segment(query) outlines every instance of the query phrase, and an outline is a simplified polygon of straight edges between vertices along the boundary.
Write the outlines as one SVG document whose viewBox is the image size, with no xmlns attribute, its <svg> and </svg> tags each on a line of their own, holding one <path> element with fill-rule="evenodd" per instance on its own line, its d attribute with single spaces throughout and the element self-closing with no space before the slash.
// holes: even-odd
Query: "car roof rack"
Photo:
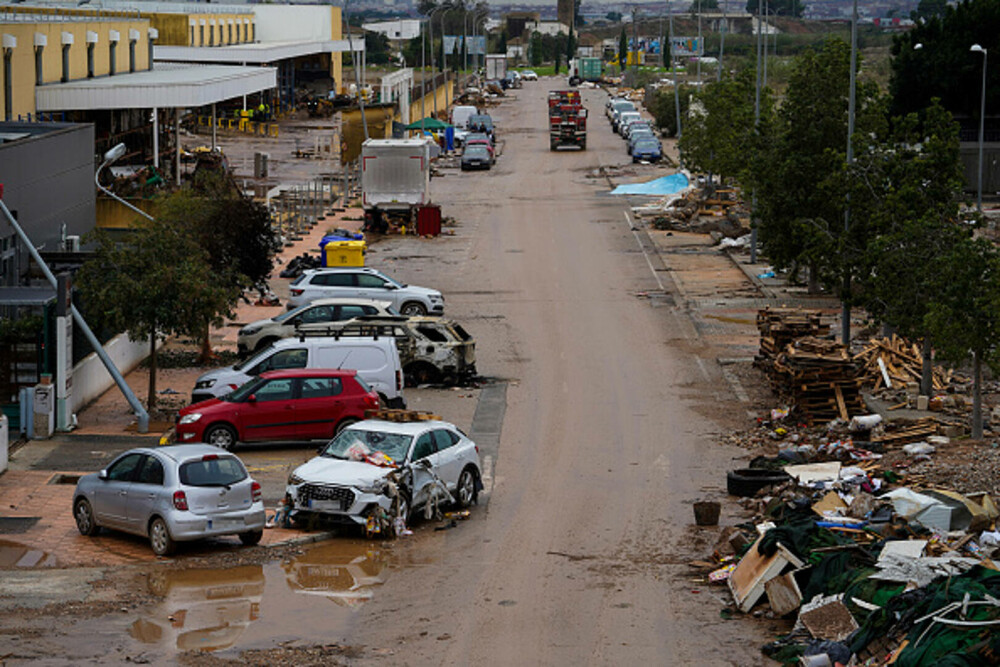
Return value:
<svg viewBox="0 0 1000 667">
<path fill-rule="evenodd" d="M 376 340 L 381 336 L 396 338 L 408 335 L 405 329 L 396 323 L 359 322 L 353 319 L 345 321 L 341 324 L 332 322 L 322 326 L 309 325 L 308 329 L 296 328 L 296 334 L 299 338 L 300 342 L 304 342 L 305 338 L 324 337 L 338 339 L 342 337 L 370 337 Z"/>
</svg>

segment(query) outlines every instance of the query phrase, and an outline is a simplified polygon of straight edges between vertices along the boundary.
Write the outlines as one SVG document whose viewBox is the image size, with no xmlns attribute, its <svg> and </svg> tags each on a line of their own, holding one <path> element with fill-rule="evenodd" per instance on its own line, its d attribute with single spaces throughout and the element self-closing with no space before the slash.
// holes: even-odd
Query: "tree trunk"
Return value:
<svg viewBox="0 0 1000 667">
<path fill-rule="evenodd" d="M 202 335 L 201 348 L 199 358 L 199 362 L 204 365 L 211 361 L 213 354 L 210 338 L 210 326 L 206 325 L 203 336 Z"/>
<path fill-rule="evenodd" d="M 973 371 L 974 375 L 973 396 L 972 431 L 972 439 L 980 441 L 983 437 L 982 393 L 982 363 L 980 354 L 974 354 L 974 362 Z"/>
<path fill-rule="evenodd" d="M 156 407 L 156 382 L 157 362 L 156 333 L 150 334 L 150 360 L 147 405 L 147 410 L 151 415 Z"/>
<path fill-rule="evenodd" d="M 925 337 L 922 344 L 922 360 L 921 373 L 920 394 L 930 397 L 933 390 L 933 363 L 931 342 L 929 337 Z"/>
<path fill-rule="evenodd" d="M 818 278 L 818 267 L 815 261 L 811 261 L 809 265 L 808 274 L 808 294 L 813 295 L 818 294 L 820 290 Z"/>
</svg>

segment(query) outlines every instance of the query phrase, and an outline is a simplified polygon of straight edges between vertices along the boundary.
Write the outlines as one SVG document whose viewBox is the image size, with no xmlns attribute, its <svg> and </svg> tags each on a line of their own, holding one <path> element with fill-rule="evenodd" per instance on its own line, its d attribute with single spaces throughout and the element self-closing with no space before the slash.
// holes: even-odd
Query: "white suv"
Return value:
<svg viewBox="0 0 1000 667">
<path fill-rule="evenodd" d="M 290 285 L 290 297 L 287 302 L 288 309 L 293 309 L 317 299 L 327 297 L 348 297 L 390 302 L 395 309 L 404 315 L 441 315 L 444 311 L 444 298 L 439 291 L 399 283 L 373 268 L 362 267 L 358 268 L 324 268 L 307 270 Z"/>
<path fill-rule="evenodd" d="M 366 316 L 393 316 L 398 314 L 389 302 L 346 298 L 319 299 L 271 318 L 262 319 L 251 323 L 239 329 L 237 340 L 239 355 L 261 350 L 277 340 L 293 336 L 297 328 L 343 321 Z"/>
</svg>

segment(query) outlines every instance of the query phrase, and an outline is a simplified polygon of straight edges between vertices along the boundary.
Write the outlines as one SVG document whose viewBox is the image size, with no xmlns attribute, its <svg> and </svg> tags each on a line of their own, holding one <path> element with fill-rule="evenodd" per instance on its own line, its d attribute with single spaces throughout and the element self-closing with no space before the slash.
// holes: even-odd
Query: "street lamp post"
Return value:
<svg viewBox="0 0 1000 667">
<path fill-rule="evenodd" d="M 423 20 L 422 19 L 420 24 L 421 38 L 421 127 L 421 139 L 425 138 L 426 101 L 426 39 Z"/>
<path fill-rule="evenodd" d="M 437 97 L 437 83 L 435 61 L 434 41 L 433 34 L 433 18 L 435 13 L 440 10 L 448 8 L 443 4 L 435 7 L 428 14 L 428 25 L 430 40 L 431 70 L 433 85 L 433 93 L 434 97 L 433 101 L 434 113 L 436 118 L 438 112 Z"/>
<path fill-rule="evenodd" d="M 984 125 L 986 90 L 987 60 L 987 49 L 978 44 L 974 44 L 970 49 L 971 52 L 979 52 L 983 55 L 982 78 L 982 86 L 978 146 L 978 165 L 977 188 L 977 210 L 982 215 L 983 165 L 984 139 Z"/>
</svg>

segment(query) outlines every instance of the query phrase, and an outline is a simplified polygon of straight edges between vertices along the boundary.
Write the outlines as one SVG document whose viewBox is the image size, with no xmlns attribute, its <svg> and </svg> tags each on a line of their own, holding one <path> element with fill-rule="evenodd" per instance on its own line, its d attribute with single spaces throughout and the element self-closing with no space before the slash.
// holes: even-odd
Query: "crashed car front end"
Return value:
<svg viewBox="0 0 1000 667">
<path fill-rule="evenodd" d="M 294 516 L 301 513 L 321 515 L 336 522 L 365 525 L 369 516 L 379 508 L 389 512 L 393 501 L 387 493 L 389 486 L 388 476 L 392 469 L 372 466 L 374 474 L 366 475 L 366 479 L 347 479 L 352 476 L 322 474 L 314 475 L 304 470 L 310 463 L 306 463 L 289 476 L 286 490 Z"/>
</svg>

